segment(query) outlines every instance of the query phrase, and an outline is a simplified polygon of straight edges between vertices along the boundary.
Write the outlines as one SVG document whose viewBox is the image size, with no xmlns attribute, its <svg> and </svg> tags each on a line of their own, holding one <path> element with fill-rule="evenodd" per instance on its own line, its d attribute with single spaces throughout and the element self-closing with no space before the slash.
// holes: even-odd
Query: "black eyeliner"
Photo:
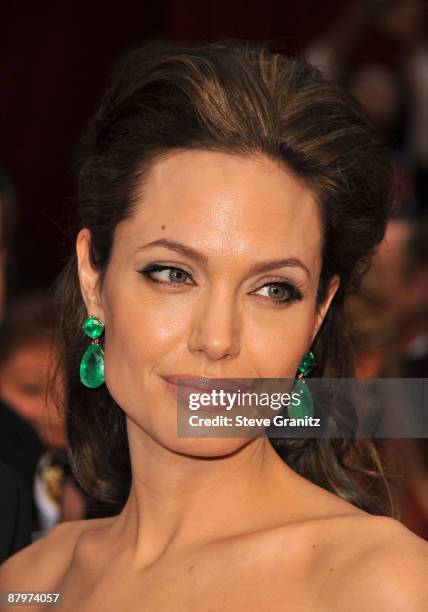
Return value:
<svg viewBox="0 0 428 612">
<path fill-rule="evenodd" d="M 145 278 L 151 282 L 163 285 L 184 285 L 185 283 L 179 283 L 172 281 L 160 281 L 151 277 L 152 272 L 168 270 L 179 270 L 188 276 L 186 277 L 192 276 L 186 270 L 172 265 L 152 263 L 146 266 L 139 271 Z M 303 299 L 303 294 L 295 285 L 287 281 L 271 281 L 263 284 L 259 289 L 271 285 L 279 286 L 286 289 L 290 297 L 285 300 L 276 300 L 268 296 L 268 299 L 277 306 L 285 306 L 294 301 Z"/>
</svg>

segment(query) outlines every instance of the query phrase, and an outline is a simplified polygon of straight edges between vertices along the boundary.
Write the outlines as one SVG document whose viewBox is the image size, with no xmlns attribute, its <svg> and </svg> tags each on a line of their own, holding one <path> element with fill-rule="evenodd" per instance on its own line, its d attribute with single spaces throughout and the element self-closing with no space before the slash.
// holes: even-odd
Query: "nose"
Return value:
<svg viewBox="0 0 428 612">
<path fill-rule="evenodd" d="M 225 358 L 234 358 L 240 353 L 240 327 L 238 307 L 235 298 L 226 290 L 207 292 L 195 306 L 195 311 L 192 317 L 191 328 L 188 343 L 190 352 L 203 352 L 208 360 L 215 361 Z"/>
</svg>

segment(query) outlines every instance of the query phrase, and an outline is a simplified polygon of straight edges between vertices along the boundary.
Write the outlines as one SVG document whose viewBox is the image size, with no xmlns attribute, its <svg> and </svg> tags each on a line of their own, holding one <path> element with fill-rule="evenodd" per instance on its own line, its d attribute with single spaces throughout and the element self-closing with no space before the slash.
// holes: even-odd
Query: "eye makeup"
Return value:
<svg viewBox="0 0 428 612">
<path fill-rule="evenodd" d="M 191 278 L 191 274 L 185 270 L 176 266 L 154 263 L 149 264 L 139 271 L 145 278 L 149 282 L 173 288 L 188 284 L 186 281 Z M 301 289 L 297 283 L 276 279 L 272 279 L 261 286 L 255 291 L 259 291 L 267 287 L 275 287 L 275 289 L 287 293 L 285 298 L 277 299 L 269 295 L 265 297 L 276 307 L 283 307 L 294 301 L 303 300 L 303 294 Z M 169 270 L 168 281 L 153 277 L 155 273 L 161 273 Z M 175 274 L 175 280 L 171 280 L 171 274 Z M 180 280 L 180 274 L 183 282 L 177 281 L 177 275 Z"/>
</svg>

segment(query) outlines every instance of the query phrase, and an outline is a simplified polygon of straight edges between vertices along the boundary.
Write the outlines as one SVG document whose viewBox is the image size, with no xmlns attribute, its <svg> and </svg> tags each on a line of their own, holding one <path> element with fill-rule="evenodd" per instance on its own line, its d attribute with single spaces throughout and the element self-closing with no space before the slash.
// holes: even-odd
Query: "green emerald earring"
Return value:
<svg viewBox="0 0 428 612">
<path fill-rule="evenodd" d="M 99 339 L 104 330 L 104 323 L 96 317 L 92 315 L 85 320 L 82 326 L 84 333 L 91 338 L 92 342 L 86 349 L 81 359 L 80 366 L 80 379 L 83 385 L 89 388 L 98 388 L 104 381 L 104 353 L 99 343 Z"/>
<path fill-rule="evenodd" d="M 304 355 L 298 369 L 299 375 L 296 383 L 292 391 L 300 396 L 300 401 L 298 405 L 290 404 L 289 407 L 289 416 L 292 418 L 305 418 L 306 416 L 311 417 L 314 415 L 314 404 L 311 392 L 304 378 L 312 370 L 316 363 L 315 357 L 312 352 L 309 352 L 304 354 Z"/>
</svg>

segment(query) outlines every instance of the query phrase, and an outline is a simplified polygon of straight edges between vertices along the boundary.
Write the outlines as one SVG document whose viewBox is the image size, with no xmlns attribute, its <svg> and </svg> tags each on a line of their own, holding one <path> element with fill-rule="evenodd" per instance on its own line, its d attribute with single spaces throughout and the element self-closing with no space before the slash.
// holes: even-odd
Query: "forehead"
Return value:
<svg viewBox="0 0 428 612">
<path fill-rule="evenodd" d="M 137 194 L 135 213 L 117 227 L 117 246 L 129 251 L 147 242 L 164 237 L 173 238 L 204 251 L 208 256 L 250 254 L 261 256 L 255 249 L 263 247 L 263 254 L 282 255 L 284 248 L 295 256 L 305 257 L 308 262 L 319 258 L 321 245 L 321 232 L 318 207 L 309 189 L 282 165 L 262 156 L 245 156 L 206 151 L 184 151 L 171 154 L 156 163 Z"/>
</svg>

